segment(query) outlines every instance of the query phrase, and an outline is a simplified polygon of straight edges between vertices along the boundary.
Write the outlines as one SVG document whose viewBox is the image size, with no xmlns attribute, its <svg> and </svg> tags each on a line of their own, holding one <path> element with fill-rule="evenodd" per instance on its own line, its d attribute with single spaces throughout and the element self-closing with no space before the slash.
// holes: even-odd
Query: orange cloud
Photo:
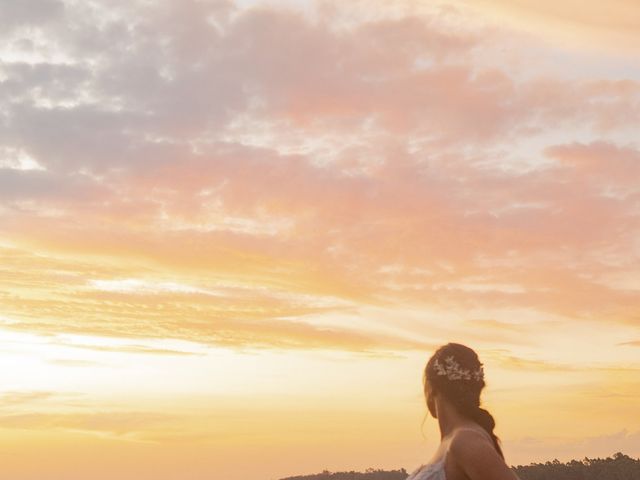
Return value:
<svg viewBox="0 0 640 480">
<path fill-rule="evenodd" d="M 473 2 L 467 1 L 461 2 L 466 6 L 495 15 L 509 22 L 511 26 L 542 36 L 561 45 L 599 50 L 607 49 L 618 55 L 621 51 L 627 54 L 633 54 L 637 52 L 634 46 L 637 42 L 640 25 L 640 17 L 636 3 L 632 0 L 615 0 L 609 3 L 606 15 L 602 13 L 602 4 L 596 0 L 579 2 L 573 0 L 561 2 L 524 0 L 514 1 L 500 0 L 482 0 Z"/>
</svg>

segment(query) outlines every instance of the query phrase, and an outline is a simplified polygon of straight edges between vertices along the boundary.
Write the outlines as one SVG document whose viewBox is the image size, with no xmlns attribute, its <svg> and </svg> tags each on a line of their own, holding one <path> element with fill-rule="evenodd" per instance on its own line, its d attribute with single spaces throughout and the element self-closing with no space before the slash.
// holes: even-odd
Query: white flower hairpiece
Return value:
<svg viewBox="0 0 640 480">
<path fill-rule="evenodd" d="M 453 356 L 447 356 L 444 361 L 444 366 L 436 359 L 434 363 L 434 368 L 438 376 L 439 375 L 445 375 L 450 380 L 470 380 L 472 379 L 478 382 L 482 381 L 484 378 L 484 373 L 482 363 L 478 369 L 472 371 L 466 369 L 462 369 L 460 365 Z"/>
</svg>

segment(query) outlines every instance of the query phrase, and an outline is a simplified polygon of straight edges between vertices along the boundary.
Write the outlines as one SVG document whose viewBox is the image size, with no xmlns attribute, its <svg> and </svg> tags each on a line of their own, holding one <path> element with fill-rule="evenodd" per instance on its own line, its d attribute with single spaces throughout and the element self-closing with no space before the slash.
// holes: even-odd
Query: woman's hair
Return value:
<svg viewBox="0 0 640 480">
<path fill-rule="evenodd" d="M 488 432 L 498 453 L 504 458 L 498 437 L 494 434 L 495 420 L 488 411 L 480 407 L 480 394 L 485 385 L 482 365 L 475 351 L 468 347 L 455 343 L 449 343 L 438 348 L 429 360 L 425 368 L 423 379 L 425 390 L 428 383 L 432 390 L 441 395 L 453 405 L 460 414 L 477 423 Z"/>
</svg>

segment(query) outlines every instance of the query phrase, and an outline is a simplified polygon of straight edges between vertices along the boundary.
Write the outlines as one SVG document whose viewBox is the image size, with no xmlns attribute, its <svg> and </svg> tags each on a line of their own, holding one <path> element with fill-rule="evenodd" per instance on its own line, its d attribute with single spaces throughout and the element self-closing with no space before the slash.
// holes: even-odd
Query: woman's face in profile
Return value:
<svg viewBox="0 0 640 480">
<path fill-rule="evenodd" d="M 435 397 L 436 393 L 434 392 L 432 387 L 427 380 L 425 387 L 425 396 L 428 410 L 433 418 L 437 418 L 437 415 L 435 401 Z"/>
</svg>

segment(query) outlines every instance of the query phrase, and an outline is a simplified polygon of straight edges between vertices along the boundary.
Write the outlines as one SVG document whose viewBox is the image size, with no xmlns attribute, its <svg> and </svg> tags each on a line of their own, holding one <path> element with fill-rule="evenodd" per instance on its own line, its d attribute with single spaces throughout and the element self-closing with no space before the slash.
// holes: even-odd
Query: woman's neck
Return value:
<svg viewBox="0 0 640 480">
<path fill-rule="evenodd" d="M 452 406 L 448 402 L 438 401 L 437 404 L 437 418 L 441 435 L 441 439 L 443 439 L 449 435 L 456 429 L 462 427 L 472 425 L 474 422 L 463 416 Z"/>
</svg>

